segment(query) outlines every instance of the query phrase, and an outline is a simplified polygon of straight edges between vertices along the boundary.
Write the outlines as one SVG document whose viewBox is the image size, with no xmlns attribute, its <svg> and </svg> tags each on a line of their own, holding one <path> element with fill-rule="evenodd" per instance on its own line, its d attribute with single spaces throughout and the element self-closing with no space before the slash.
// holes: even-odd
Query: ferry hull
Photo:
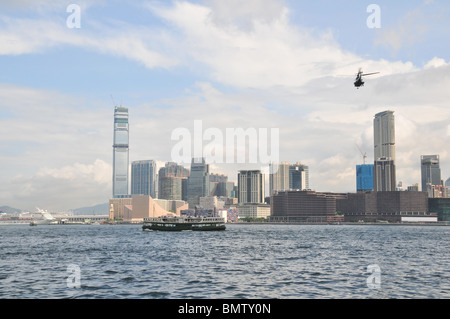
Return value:
<svg viewBox="0 0 450 319">
<path fill-rule="evenodd" d="M 183 220 L 180 223 L 180 219 L 163 220 L 153 219 L 152 221 L 148 221 L 142 226 L 143 230 L 152 231 L 212 231 L 216 231 L 225 230 L 226 228 L 225 224 L 216 220 L 212 220 L 208 221 L 207 220 L 203 220 L 199 222 L 190 222 Z"/>
</svg>

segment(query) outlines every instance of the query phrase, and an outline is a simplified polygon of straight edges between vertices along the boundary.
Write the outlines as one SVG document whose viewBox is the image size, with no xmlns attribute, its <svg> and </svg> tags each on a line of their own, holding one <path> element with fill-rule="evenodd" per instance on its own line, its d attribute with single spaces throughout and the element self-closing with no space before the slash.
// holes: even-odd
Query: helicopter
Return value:
<svg viewBox="0 0 450 319">
<path fill-rule="evenodd" d="M 364 81 L 362 79 L 363 76 L 374 75 L 374 74 L 378 74 L 381 72 L 377 72 L 364 74 L 361 68 L 360 68 L 356 76 L 356 78 L 354 84 L 357 89 L 359 89 L 359 87 L 364 86 Z"/>
</svg>

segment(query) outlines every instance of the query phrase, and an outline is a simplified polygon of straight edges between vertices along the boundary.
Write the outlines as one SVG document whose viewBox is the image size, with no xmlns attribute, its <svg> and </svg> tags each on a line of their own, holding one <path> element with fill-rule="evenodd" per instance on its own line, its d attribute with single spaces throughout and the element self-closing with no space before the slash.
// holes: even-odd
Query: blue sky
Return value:
<svg viewBox="0 0 450 319">
<path fill-rule="evenodd" d="M 280 129 L 280 161 L 301 161 L 310 166 L 312 187 L 319 191 L 355 191 L 354 166 L 362 161 L 356 143 L 373 157 L 372 120 L 376 112 L 392 109 L 396 112 L 398 179 L 408 186 L 420 182 L 419 156 L 427 153 L 440 154 L 443 180 L 450 176 L 448 92 L 449 74 L 450 3 L 436 0 L 396 1 L 323 0 L 319 1 L 270 0 L 226 1 L 217 0 L 191 1 L 22 1 L 0 2 L 0 124 L 2 196 L 0 204 L 29 209 L 38 206 L 61 210 L 106 202 L 111 194 L 112 132 L 113 100 L 130 108 L 130 160 L 155 159 L 161 164 L 171 160 L 171 132 L 180 127 L 192 129 L 194 120 L 203 120 L 203 126 L 224 130 L 229 127 L 260 128 L 274 127 Z M 367 78 L 366 87 L 358 91 L 352 86 L 353 76 L 360 66 L 367 72 L 381 71 L 381 75 Z M 72 3 L 80 6 L 81 28 L 68 29 L 66 7 Z M 366 22 L 370 14 L 366 9 L 372 2 L 380 7 L 381 29 L 368 29 Z M 228 174 L 231 181 L 236 179 L 237 165 L 212 164 L 213 171 Z"/>
</svg>

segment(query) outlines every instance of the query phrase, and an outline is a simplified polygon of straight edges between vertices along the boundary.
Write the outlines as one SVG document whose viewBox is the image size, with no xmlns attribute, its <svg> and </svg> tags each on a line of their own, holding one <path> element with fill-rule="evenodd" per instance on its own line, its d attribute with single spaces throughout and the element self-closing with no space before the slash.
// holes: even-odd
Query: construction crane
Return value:
<svg viewBox="0 0 450 319">
<path fill-rule="evenodd" d="M 367 153 L 364 152 L 363 154 L 363 152 L 357 143 L 356 145 L 360 152 L 363 157 L 363 162 L 365 166 L 366 163 Z"/>
</svg>

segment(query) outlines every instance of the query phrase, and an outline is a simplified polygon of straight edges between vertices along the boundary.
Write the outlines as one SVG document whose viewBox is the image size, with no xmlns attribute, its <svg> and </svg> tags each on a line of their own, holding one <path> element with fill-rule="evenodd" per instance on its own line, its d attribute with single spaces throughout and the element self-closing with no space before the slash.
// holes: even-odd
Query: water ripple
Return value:
<svg viewBox="0 0 450 319">
<path fill-rule="evenodd" d="M 178 233 L 144 232 L 137 225 L 103 226 L 60 226 L 20 227 L 1 227 L 2 240 L 0 254 L 0 298 L 150 298 L 154 299 L 173 298 L 377 298 L 450 298 L 450 230 L 446 227 L 359 226 L 265 225 L 228 225 L 226 232 L 188 232 Z M 380 282 L 377 288 L 370 288 L 366 282 L 372 274 L 366 269 L 370 265 L 377 265 L 380 270 Z M 74 274 L 68 271 L 68 265 L 78 265 L 80 270 L 79 287 L 69 287 L 67 279 Z"/>
</svg>

